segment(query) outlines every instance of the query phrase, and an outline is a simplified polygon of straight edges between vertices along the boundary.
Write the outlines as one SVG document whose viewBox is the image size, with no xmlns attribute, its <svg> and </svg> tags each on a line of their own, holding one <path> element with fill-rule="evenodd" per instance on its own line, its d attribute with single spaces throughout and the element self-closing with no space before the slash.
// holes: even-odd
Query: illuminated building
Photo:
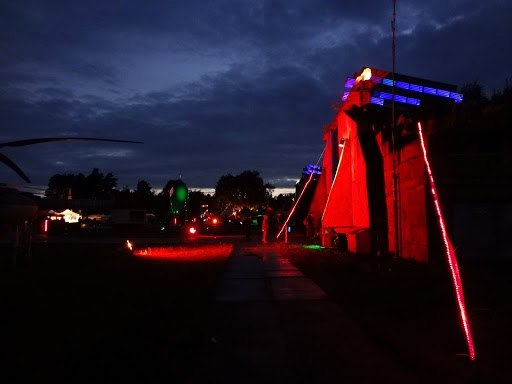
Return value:
<svg viewBox="0 0 512 384">
<path fill-rule="evenodd" d="M 309 212 L 321 217 L 323 246 L 331 246 L 335 237 L 346 237 L 342 243 L 347 245 L 349 251 L 364 253 L 397 253 L 397 242 L 400 257 L 425 262 L 429 260 L 432 214 L 432 205 L 421 147 L 415 127 L 416 121 L 423 121 L 428 133 L 434 130 L 437 117 L 449 115 L 455 106 L 462 101 L 462 96 L 453 85 L 395 74 L 395 87 L 393 87 L 392 73 L 372 68 L 366 68 L 352 78 L 347 79 L 336 116 L 324 132 L 325 150 L 321 174 Z M 393 94 L 394 96 L 395 132 L 394 139 L 391 124 Z"/>
</svg>

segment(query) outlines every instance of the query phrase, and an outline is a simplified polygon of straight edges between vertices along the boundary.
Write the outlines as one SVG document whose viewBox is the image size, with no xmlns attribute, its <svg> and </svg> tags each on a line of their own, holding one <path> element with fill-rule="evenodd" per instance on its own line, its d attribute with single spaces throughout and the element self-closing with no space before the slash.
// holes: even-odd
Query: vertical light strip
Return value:
<svg viewBox="0 0 512 384">
<path fill-rule="evenodd" d="M 311 180 L 314 175 L 314 173 L 311 173 L 309 178 L 302 190 L 290 213 L 287 218 L 287 219 L 284 224 L 280 231 L 276 237 L 276 239 L 278 239 L 282 233 L 284 229 L 285 228 L 286 228 L 289 221 L 296 207 L 301 199 L 301 198 L 308 186 Z"/>
<path fill-rule="evenodd" d="M 308 180 L 302 190 L 298 198 L 290 212 L 286 220 L 278 234 L 277 233 L 276 239 L 278 239 L 282 233 L 285 228 L 287 228 L 287 225 L 294 211 L 311 180 L 315 173 L 312 172 Z M 318 166 L 325 152 L 325 146 L 324 148 L 315 166 Z"/>
<path fill-rule="evenodd" d="M 342 146 L 342 150 L 338 164 L 336 171 L 335 177 L 331 185 L 330 191 L 328 197 L 321 219 L 323 221 L 324 216 L 330 199 L 332 191 L 336 181 L 339 171 L 345 147 L 345 144 L 346 138 Z"/>
<path fill-rule="evenodd" d="M 453 247 L 446 231 L 445 223 L 443 218 L 433 177 L 428 158 L 424 141 L 421 123 L 418 121 L 418 128 L 421 145 L 426 166 L 429 177 L 432 195 L 434 199 L 435 208 L 437 213 L 448 260 L 455 289 L 456 296 L 468 345 L 470 359 L 475 361 L 475 353 L 465 306 L 462 284 L 457 261 Z"/>
</svg>

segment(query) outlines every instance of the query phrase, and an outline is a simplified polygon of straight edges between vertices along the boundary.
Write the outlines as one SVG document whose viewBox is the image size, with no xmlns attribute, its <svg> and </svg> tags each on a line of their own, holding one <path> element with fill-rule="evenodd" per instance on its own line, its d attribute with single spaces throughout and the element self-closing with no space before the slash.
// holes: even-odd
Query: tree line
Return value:
<svg viewBox="0 0 512 384">
<path fill-rule="evenodd" d="M 55 174 L 50 179 L 44 197 L 51 199 L 107 199 L 114 200 L 116 208 L 135 208 L 144 209 L 161 217 L 165 217 L 169 208 L 169 197 L 173 188 L 183 181 L 171 179 L 167 182 L 160 193 L 156 193 L 154 188 L 145 180 L 139 180 L 135 189 L 131 190 L 129 187 L 117 188 L 117 178 L 110 172 L 105 174 L 95 167 L 89 175 L 80 174 Z M 229 207 L 239 210 L 246 209 L 253 211 L 270 206 L 274 209 L 287 210 L 291 207 L 293 196 L 280 196 L 273 198 L 272 193 L 274 186 L 264 182 L 258 171 L 247 170 L 237 175 L 228 174 L 221 176 L 216 184 L 214 196 L 198 191 L 189 191 L 187 198 L 187 213 L 192 216 L 200 215 L 202 206 L 207 205 L 211 211 L 220 212 Z"/>
</svg>

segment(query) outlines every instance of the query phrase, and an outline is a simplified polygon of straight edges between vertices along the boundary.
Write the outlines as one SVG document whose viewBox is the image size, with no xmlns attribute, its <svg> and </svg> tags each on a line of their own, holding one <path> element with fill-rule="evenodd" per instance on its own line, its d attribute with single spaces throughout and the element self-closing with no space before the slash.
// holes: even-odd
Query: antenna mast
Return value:
<svg viewBox="0 0 512 384">
<path fill-rule="evenodd" d="M 391 23 L 392 41 L 392 109 L 391 116 L 392 121 L 391 124 L 393 160 L 393 182 L 394 204 L 394 215 L 395 237 L 395 257 L 400 259 L 401 253 L 401 235 L 399 206 L 398 201 L 399 195 L 398 186 L 398 171 L 397 169 L 399 160 L 397 150 L 397 135 L 395 121 L 395 66 L 395 30 L 396 8 L 396 0 L 393 0 L 393 11 Z"/>
</svg>

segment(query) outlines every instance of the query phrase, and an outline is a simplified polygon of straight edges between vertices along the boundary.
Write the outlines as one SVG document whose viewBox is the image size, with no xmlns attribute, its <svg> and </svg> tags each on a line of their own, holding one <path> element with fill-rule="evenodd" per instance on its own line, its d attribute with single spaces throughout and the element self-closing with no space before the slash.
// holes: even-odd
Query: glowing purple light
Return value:
<svg viewBox="0 0 512 384">
<path fill-rule="evenodd" d="M 375 97 L 371 97 L 370 101 L 373 105 L 374 104 L 382 106 L 384 105 L 384 99 Z"/>
<path fill-rule="evenodd" d="M 448 91 L 443 90 L 439 89 L 438 89 L 436 93 L 439 96 L 445 97 L 449 98 L 450 96 L 450 92 Z"/>
<path fill-rule="evenodd" d="M 463 98 L 463 95 L 458 93 L 452 92 L 450 92 L 450 98 L 454 99 L 456 103 L 458 103 L 462 102 Z"/>
<path fill-rule="evenodd" d="M 407 99 L 405 96 L 397 95 L 395 95 L 395 100 L 398 102 L 402 103 L 406 103 Z"/>
<path fill-rule="evenodd" d="M 419 106 L 420 104 L 420 100 L 415 98 L 412 98 L 408 97 L 406 101 L 407 105 L 408 104 Z"/>
<path fill-rule="evenodd" d="M 435 95 L 437 94 L 437 90 L 434 88 L 428 87 L 424 87 L 424 93 L 431 94 L 431 95 Z"/>
<path fill-rule="evenodd" d="M 396 87 L 399 88 L 405 89 L 408 90 L 410 86 L 410 84 L 405 82 L 397 81 L 396 83 Z"/>
<path fill-rule="evenodd" d="M 409 88 L 411 91 L 420 92 L 420 93 L 423 92 L 423 87 L 418 85 L 412 84 L 410 84 L 410 88 Z"/>
<path fill-rule="evenodd" d="M 355 85 L 355 81 L 357 81 L 353 78 L 347 78 L 347 79 L 344 86 L 346 87 L 344 88 L 351 88 Z"/>
</svg>

